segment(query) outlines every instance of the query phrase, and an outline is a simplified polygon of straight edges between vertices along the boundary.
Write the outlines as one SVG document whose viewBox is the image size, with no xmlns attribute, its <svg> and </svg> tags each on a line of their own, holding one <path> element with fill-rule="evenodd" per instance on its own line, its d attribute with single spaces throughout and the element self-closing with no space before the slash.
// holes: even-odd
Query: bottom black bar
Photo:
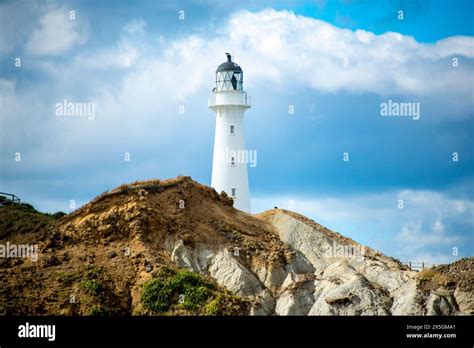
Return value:
<svg viewBox="0 0 474 348">
<path fill-rule="evenodd" d="M 474 346 L 474 321 L 472 316 L 434 317 L 397 316 L 385 317 L 7 317 L 0 317 L 0 348 L 39 344 L 55 346 L 80 345 L 131 345 L 136 346 L 150 345 L 171 346 L 182 345 L 229 346 L 235 344 L 240 346 L 285 344 L 293 347 L 318 344 L 333 345 L 370 345 L 437 346 L 441 345 L 454 346 Z"/>
</svg>

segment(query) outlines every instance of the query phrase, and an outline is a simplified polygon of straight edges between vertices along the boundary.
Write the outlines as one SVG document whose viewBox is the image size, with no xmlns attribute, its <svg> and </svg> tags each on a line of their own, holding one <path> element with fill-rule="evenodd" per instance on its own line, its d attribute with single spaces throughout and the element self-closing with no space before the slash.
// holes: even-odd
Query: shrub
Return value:
<svg viewBox="0 0 474 348">
<path fill-rule="evenodd" d="M 142 291 L 141 298 L 145 307 L 157 313 L 168 311 L 174 304 L 187 310 L 196 310 L 205 303 L 209 296 L 208 286 L 199 275 L 187 270 L 181 270 L 177 272 L 164 268 L 159 273 L 159 278 L 155 278 L 145 283 Z M 183 303 L 178 303 L 180 295 L 184 295 Z"/>
<path fill-rule="evenodd" d="M 221 315 L 221 312 L 219 302 L 216 300 L 211 300 L 205 307 L 205 314 L 209 316 L 214 316 Z"/>
<path fill-rule="evenodd" d="M 174 271 L 163 267 L 158 273 L 157 278 L 152 279 L 144 284 L 141 295 L 141 299 L 144 307 L 156 313 L 162 313 L 177 310 L 185 310 L 194 314 L 219 315 L 222 313 L 232 314 L 228 309 L 230 304 L 237 308 L 236 312 L 242 309 L 245 303 L 239 298 L 227 294 L 225 290 L 219 288 L 211 282 L 206 280 L 200 275 L 187 270 Z"/>
<path fill-rule="evenodd" d="M 93 316 L 108 316 L 109 314 L 109 310 L 107 307 L 103 308 L 99 305 L 100 306 L 94 305 L 96 306 L 93 306 L 90 312 L 90 315 Z"/>
<path fill-rule="evenodd" d="M 141 299 L 145 307 L 155 312 L 163 312 L 168 310 L 171 304 L 172 296 L 172 291 L 170 287 L 164 282 L 160 279 L 156 278 L 151 280 L 144 284 L 141 296 Z"/>
<path fill-rule="evenodd" d="M 225 292 L 223 293 L 218 293 L 211 301 L 206 304 L 204 311 L 205 315 L 213 316 L 234 315 L 244 314 L 248 314 L 249 304 L 242 300 L 240 297 Z"/>
<path fill-rule="evenodd" d="M 191 286 L 186 286 L 184 293 L 184 301 L 183 305 L 185 309 L 192 310 L 196 309 L 204 303 L 205 303 L 209 296 L 209 292 L 207 288 L 203 286 L 197 286 L 199 287 Z"/>
<path fill-rule="evenodd" d="M 435 275 L 435 271 L 432 269 L 424 269 L 418 274 L 418 278 L 421 282 L 426 281 L 432 280 Z"/>
<path fill-rule="evenodd" d="M 438 284 L 436 285 L 446 286 L 452 284 L 453 282 L 448 276 L 435 270 L 431 268 L 427 269 L 425 269 L 421 271 L 418 275 L 418 279 L 420 282 L 424 282 L 433 281 L 431 282 Z"/>
<path fill-rule="evenodd" d="M 83 288 L 90 293 L 94 295 L 97 295 L 103 291 L 104 291 L 104 289 L 103 285 L 99 283 L 96 279 L 90 279 L 83 281 L 81 284 L 82 288 Z"/>
<path fill-rule="evenodd" d="M 101 272 L 101 269 L 94 264 L 91 264 L 84 267 L 83 266 L 83 271 L 86 278 L 89 279 L 96 279 L 100 276 Z"/>
<path fill-rule="evenodd" d="M 141 295 L 141 300 L 144 307 L 152 312 L 160 314 L 167 313 L 171 314 L 176 313 L 183 314 L 183 309 L 187 314 L 216 315 L 232 315 L 247 314 L 250 307 L 249 301 L 233 295 L 226 290 L 219 287 L 201 275 L 187 270 L 181 270 L 177 271 L 163 267 L 158 272 L 157 277 L 148 281 L 143 285 Z"/>
<path fill-rule="evenodd" d="M 21 203 L 20 207 L 23 209 L 30 210 L 36 211 L 35 210 L 35 209 L 31 204 L 27 203 Z"/>
<path fill-rule="evenodd" d="M 59 211 L 53 214 L 52 215 L 53 218 L 58 219 L 62 218 L 63 216 L 67 215 L 67 214 L 61 211 Z"/>
<path fill-rule="evenodd" d="M 198 286 L 202 286 L 203 282 L 200 276 L 197 274 L 187 270 L 181 270 L 175 274 L 170 280 L 170 286 L 175 290 L 181 292 L 179 293 L 184 293 L 186 286 L 196 287 Z"/>
</svg>

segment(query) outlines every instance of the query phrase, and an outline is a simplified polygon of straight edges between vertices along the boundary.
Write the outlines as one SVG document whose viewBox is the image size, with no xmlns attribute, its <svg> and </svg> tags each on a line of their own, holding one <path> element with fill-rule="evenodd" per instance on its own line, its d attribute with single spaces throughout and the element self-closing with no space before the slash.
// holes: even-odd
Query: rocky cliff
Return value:
<svg viewBox="0 0 474 348">
<path fill-rule="evenodd" d="M 64 315 L 117 314 L 226 315 L 230 314 L 273 315 L 389 315 L 474 314 L 473 289 L 474 259 L 470 258 L 421 272 L 414 272 L 395 260 L 328 229 L 294 212 L 276 209 L 254 216 L 234 209 L 232 199 L 185 176 L 166 181 L 156 180 L 125 185 L 104 193 L 79 209 L 65 216 L 40 214 L 30 207 L 17 205 L 0 207 L 0 244 L 38 245 L 38 261 L 28 258 L 0 258 L 2 285 L 0 289 L 0 312 L 8 314 L 60 314 Z"/>
</svg>

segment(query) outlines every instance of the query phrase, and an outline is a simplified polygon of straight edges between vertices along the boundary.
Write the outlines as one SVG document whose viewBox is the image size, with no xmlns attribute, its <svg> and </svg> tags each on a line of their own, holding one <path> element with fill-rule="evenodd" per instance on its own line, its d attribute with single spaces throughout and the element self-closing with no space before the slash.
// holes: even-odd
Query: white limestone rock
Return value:
<svg viewBox="0 0 474 348">
<path fill-rule="evenodd" d="M 458 303 L 459 309 L 462 313 L 467 313 L 465 314 L 473 315 L 474 313 L 474 298 L 473 294 L 469 292 L 463 291 L 461 289 L 457 288 L 454 292 L 454 296 L 457 303 Z"/>
<path fill-rule="evenodd" d="M 326 269 L 321 280 L 317 282 L 314 293 L 315 301 L 308 315 L 386 315 L 390 314 L 391 300 L 387 291 L 380 287 L 376 287 L 346 262 L 340 261 L 333 264 Z"/>
<path fill-rule="evenodd" d="M 275 313 L 279 315 L 307 315 L 311 308 L 314 302 L 314 295 L 315 285 L 313 280 L 309 280 L 300 283 L 294 284 L 286 289 L 278 298 L 276 304 Z"/>
<path fill-rule="evenodd" d="M 325 260 L 328 250 L 331 246 L 332 242 L 326 235 L 310 226 L 286 214 L 279 213 L 272 217 L 271 221 L 277 229 L 279 236 L 282 241 L 287 243 L 295 250 L 301 252 L 304 256 L 312 265 L 316 270 L 323 270 L 329 265 Z"/>
<path fill-rule="evenodd" d="M 426 302 L 426 311 L 427 309 L 426 315 L 452 315 L 456 313 L 456 306 L 453 297 L 449 295 L 445 296 L 434 293 L 431 293 Z"/>
<path fill-rule="evenodd" d="M 173 249 L 171 253 L 171 259 L 177 266 L 191 270 L 195 272 L 201 272 L 203 268 L 201 268 L 198 260 L 195 253 L 190 251 L 184 244 L 182 240 L 176 241 Z"/>
<path fill-rule="evenodd" d="M 257 304 L 253 306 L 252 306 L 250 314 L 252 315 L 259 316 L 264 316 L 271 315 L 274 313 L 275 305 L 275 301 L 273 297 L 268 289 L 265 289 L 257 295 L 256 300 Z"/>
<path fill-rule="evenodd" d="M 262 286 L 257 277 L 238 262 L 226 248 L 217 253 L 215 257 L 211 260 L 209 268 L 209 273 L 220 285 L 225 287 L 231 291 L 235 292 L 240 295 L 251 295 L 255 296 L 263 290 Z"/>
<path fill-rule="evenodd" d="M 394 290 L 391 294 L 394 298 L 391 310 L 392 315 L 424 315 L 424 308 L 420 300 L 420 295 L 417 289 L 415 278 L 408 281 L 398 289 Z"/>
</svg>

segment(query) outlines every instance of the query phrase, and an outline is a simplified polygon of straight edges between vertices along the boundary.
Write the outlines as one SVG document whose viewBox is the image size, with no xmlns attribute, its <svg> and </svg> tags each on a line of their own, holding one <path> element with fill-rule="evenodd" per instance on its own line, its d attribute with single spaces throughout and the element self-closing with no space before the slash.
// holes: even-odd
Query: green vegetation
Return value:
<svg viewBox="0 0 474 348">
<path fill-rule="evenodd" d="M 205 309 L 205 314 L 211 316 L 233 315 L 238 314 L 241 309 L 242 301 L 240 297 L 234 295 L 226 294 L 218 294 L 215 298 L 206 304 Z"/>
<path fill-rule="evenodd" d="M 156 278 L 144 284 L 141 299 L 143 302 L 145 307 L 155 312 L 162 312 L 168 310 L 171 305 L 171 301 L 172 293 L 170 287 L 164 282 Z"/>
<path fill-rule="evenodd" d="M 66 213 L 59 211 L 51 215 L 54 219 L 58 219 L 62 218 L 62 217 L 67 215 Z"/>
<path fill-rule="evenodd" d="M 80 283 L 80 287 L 85 290 L 90 294 L 96 296 L 106 291 L 106 287 L 100 282 L 101 270 L 97 266 L 92 264 L 93 265 L 88 265 L 84 267 L 82 271 L 83 275 L 83 279 Z"/>
<path fill-rule="evenodd" d="M 54 275 L 56 277 L 57 281 L 65 285 L 70 285 L 74 283 L 80 276 L 79 274 L 75 272 L 71 272 L 59 271 L 60 272 L 55 272 Z"/>
<path fill-rule="evenodd" d="M 96 295 L 100 294 L 104 289 L 103 285 L 98 281 L 95 279 L 89 279 L 82 282 L 81 283 L 81 287 L 87 291 L 91 294 Z"/>
<path fill-rule="evenodd" d="M 99 277 L 101 273 L 101 269 L 97 266 L 95 264 L 91 264 L 82 267 L 82 272 L 83 272 L 85 277 L 89 279 L 95 279 Z"/>
<path fill-rule="evenodd" d="M 111 314 L 110 311 L 110 310 L 108 307 L 104 307 L 100 305 L 94 305 L 91 310 L 89 314 L 89 315 L 94 316 L 107 316 Z"/>
<path fill-rule="evenodd" d="M 212 301 L 205 305 L 205 314 L 209 316 L 214 316 L 221 315 L 218 301 L 214 300 L 212 300 Z"/>
<path fill-rule="evenodd" d="M 0 239 L 9 236 L 7 235 L 18 233 L 22 234 L 34 232 L 35 233 L 44 231 L 50 224 L 54 220 L 51 215 L 41 213 L 35 210 L 34 207 L 26 203 L 17 204 L 6 205 L 0 207 Z"/>
<path fill-rule="evenodd" d="M 189 314 L 222 315 L 234 315 L 246 312 L 247 303 L 244 300 L 232 295 L 223 289 L 219 289 L 211 281 L 207 281 L 204 277 L 198 274 L 185 270 L 174 271 L 167 268 L 162 268 L 159 272 L 157 278 L 152 279 L 144 284 L 141 296 L 141 299 L 145 308 L 159 314 L 167 314 L 176 311 L 184 310 Z"/>
<path fill-rule="evenodd" d="M 31 204 L 25 203 L 16 203 L 14 204 L 9 204 L 0 206 L 0 238 L 4 238 L 13 233 L 18 233 L 22 234 L 27 233 L 36 233 L 44 231 L 56 220 L 67 214 L 60 212 L 52 214 L 38 212 Z M 0 203 L 5 201 L 4 197 L 3 199 L 0 199 Z"/>
<path fill-rule="evenodd" d="M 168 269 L 165 269 L 160 272 L 160 278 L 155 278 L 144 284 L 142 295 L 142 300 L 145 306 L 155 312 L 163 312 L 169 310 L 173 303 L 177 302 L 179 307 L 188 310 L 195 310 L 204 305 L 210 294 L 210 290 L 208 286 L 199 275 L 186 270 L 182 270 L 174 273 Z"/>
<path fill-rule="evenodd" d="M 77 284 L 81 291 L 77 292 L 77 303 L 79 304 L 81 312 L 86 315 L 96 315 L 106 316 L 111 315 L 124 314 L 128 312 L 128 308 L 126 303 L 122 302 L 122 298 L 120 294 L 115 292 L 105 271 L 105 270 L 93 264 L 81 267 L 80 271 L 78 272 L 82 277 Z"/>
</svg>

